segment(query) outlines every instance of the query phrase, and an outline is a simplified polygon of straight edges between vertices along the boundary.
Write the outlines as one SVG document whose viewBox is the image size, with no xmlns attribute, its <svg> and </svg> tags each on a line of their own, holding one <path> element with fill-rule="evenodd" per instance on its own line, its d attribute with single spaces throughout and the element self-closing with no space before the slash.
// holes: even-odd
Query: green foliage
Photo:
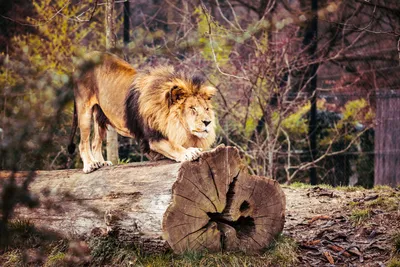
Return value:
<svg viewBox="0 0 400 267">
<path fill-rule="evenodd" d="M 228 63 L 230 52 L 231 54 L 231 45 L 227 38 L 228 30 L 210 17 L 209 14 L 205 14 L 200 8 L 197 8 L 194 13 L 194 14 L 198 16 L 197 30 L 199 37 L 199 43 L 204 45 L 201 53 L 205 59 L 210 60 L 214 60 L 214 54 L 215 56 L 215 60 L 218 64 L 222 66 Z M 211 30 L 211 36 L 209 35 Z"/>
<path fill-rule="evenodd" d="M 393 246 L 394 253 L 399 254 L 400 256 L 400 232 L 398 232 L 394 234 L 392 238 Z"/>
<path fill-rule="evenodd" d="M 17 249 L 10 251 L 0 254 L 0 262 L 1 266 L 6 267 L 12 267 L 19 266 L 23 266 L 24 262 L 23 257 L 23 253 L 21 250 Z"/>
<path fill-rule="evenodd" d="M 3 112 L 2 125 L 7 146 L 2 153 L 2 168 L 9 169 L 25 169 L 40 168 L 49 169 L 67 167 L 68 156 L 66 152 L 67 137 L 73 110 L 72 96 L 73 92 L 71 75 L 74 68 L 73 57 L 81 55 L 86 51 L 102 47 L 102 36 L 99 23 L 93 20 L 89 22 L 81 22 L 77 20 L 77 16 L 92 5 L 94 1 L 89 1 L 84 4 L 74 5 L 68 0 L 55 1 L 46 0 L 34 2 L 35 16 L 27 18 L 27 23 L 37 26 L 35 31 L 13 37 L 12 41 L 12 48 L 8 54 L 1 54 L 5 64 L 0 66 L 0 92 L 3 96 L 0 101 Z M 6 156 L 9 152 L 11 156 Z"/>
<path fill-rule="evenodd" d="M 52 255 L 49 256 L 46 261 L 44 265 L 44 267 L 55 267 L 64 266 L 65 264 L 66 254 L 63 252 L 57 252 L 56 254 Z"/>
<path fill-rule="evenodd" d="M 400 259 L 399 257 L 395 257 L 393 258 L 388 262 L 387 267 L 400 267 Z"/>
<path fill-rule="evenodd" d="M 195 252 L 187 252 L 182 255 L 175 255 L 171 253 L 145 255 L 133 247 L 124 245 L 114 238 L 109 237 L 98 237 L 91 240 L 90 244 L 92 260 L 90 266 L 97 266 L 110 264 L 114 266 L 197 266 L 258 266 L 266 264 L 270 264 L 276 266 L 293 266 L 297 261 L 297 244 L 293 239 L 283 236 L 279 236 L 275 242 L 260 256 L 250 256 L 239 253 L 217 253 Z"/>
<path fill-rule="evenodd" d="M 378 208 L 378 207 L 387 211 L 396 211 L 398 208 L 398 204 L 400 200 L 400 198 L 397 198 L 389 196 L 385 195 L 387 196 L 381 196 L 374 200 L 367 203 L 366 206 L 369 207 L 374 208 Z"/>
<path fill-rule="evenodd" d="M 308 102 L 307 104 L 301 107 L 299 107 L 299 109 L 292 113 L 282 120 L 282 126 L 285 131 L 294 139 L 300 138 L 307 134 L 308 130 L 307 118 L 306 115 L 308 112 L 310 108 L 310 104 Z"/>
<path fill-rule="evenodd" d="M 354 210 L 353 210 L 351 215 L 350 218 L 354 223 L 359 224 L 364 221 L 371 217 L 371 210 L 369 209 L 356 209 Z"/>
<path fill-rule="evenodd" d="M 137 261 L 138 254 L 136 249 L 133 247 L 125 245 L 118 241 L 115 237 L 109 236 L 105 236 L 103 237 L 97 237 L 90 240 L 89 246 L 91 250 L 91 254 L 92 258 L 91 266 L 96 266 L 103 265 L 109 263 L 118 266 L 129 266 Z"/>
</svg>

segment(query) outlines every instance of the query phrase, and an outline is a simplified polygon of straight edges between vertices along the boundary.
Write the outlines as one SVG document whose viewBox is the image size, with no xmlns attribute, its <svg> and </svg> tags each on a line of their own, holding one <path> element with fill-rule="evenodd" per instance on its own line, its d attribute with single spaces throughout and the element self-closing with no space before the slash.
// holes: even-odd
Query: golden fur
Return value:
<svg viewBox="0 0 400 267">
<path fill-rule="evenodd" d="M 191 80 L 185 77 L 183 73 L 175 74 L 173 67 L 162 67 L 152 69 L 146 72 L 140 73 L 136 76 L 134 83 L 136 90 L 140 90 L 139 105 L 139 112 L 151 128 L 158 130 L 165 136 L 177 143 L 185 147 L 197 147 L 207 149 L 214 143 L 215 137 L 215 120 L 210 101 L 207 101 L 215 94 L 215 88 L 208 86 L 196 87 Z M 210 120 L 212 125 L 211 130 L 206 138 L 201 138 L 191 133 L 191 129 L 188 128 L 188 122 L 193 114 L 191 107 L 196 108 L 197 115 L 195 119 L 193 127 L 202 126 L 202 120 Z M 168 105 L 167 96 L 175 85 L 180 89 L 174 94 L 179 94 L 179 98 L 174 105 Z M 168 79 L 173 75 L 177 76 L 170 80 Z"/>
<path fill-rule="evenodd" d="M 89 55 L 86 62 L 94 62 L 94 67 L 82 71 L 76 81 L 74 126 L 71 138 L 70 150 L 77 122 L 80 126 L 81 138 L 79 146 L 81 156 L 84 163 L 84 172 L 90 172 L 104 165 L 111 165 L 111 162 L 104 161 L 101 150 L 102 141 L 105 135 L 106 125 L 112 125 L 119 134 L 129 137 L 142 139 L 151 150 L 177 161 L 192 160 L 196 159 L 200 154 L 201 149 L 207 149 L 212 145 L 215 139 L 215 120 L 210 101 L 215 92 L 215 87 L 206 86 L 200 78 L 195 76 L 189 76 L 182 72 L 177 72 L 171 67 L 160 67 L 138 72 L 129 64 L 121 59 L 111 54 L 95 52 Z M 94 136 L 91 147 L 89 142 L 91 120 L 94 115 Z"/>
</svg>

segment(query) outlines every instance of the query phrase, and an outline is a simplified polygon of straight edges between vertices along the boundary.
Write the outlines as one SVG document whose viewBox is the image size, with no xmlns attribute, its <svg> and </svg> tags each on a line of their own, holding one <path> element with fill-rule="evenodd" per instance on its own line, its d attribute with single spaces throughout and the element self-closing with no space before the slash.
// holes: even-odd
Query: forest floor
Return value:
<svg viewBox="0 0 400 267">
<path fill-rule="evenodd" d="M 386 187 L 380 187 L 370 190 L 354 187 L 340 187 L 336 189 L 322 186 L 311 187 L 303 184 L 296 184 L 284 188 L 287 200 L 287 210 L 284 234 L 294 239 L 297 245 L 297 266 L 400 266 L 400 214 L 400 188 L 393 189 Z"/>
<path fill-rule="evenodd" d="M 296 183 L 289 186 L 283 186 L 287 202 L 286 221 L 283 233 L 274 244 L 261 255 L 254 256 L 235 253 L 187 253 L 179 257 L 171 253 L 156 255 L 144 255 L 136 249 L 122 244 L 110 237 L 104 237 L 86 242 L 72 242 L 65 240 L 52 240 L 33 230 L 33 226 L 25 222 L 17 221 L 10 225 L 14 234 L 12 243 L 0 256 L 0 266 L 159 266 L 304 266 L 375 266 L 400 267 L 400 188 L 379 187 L 369 190 L 356 187 L 346 187 L 332 188 L 328 186 L 319 186 L 313 187 L 304 184 Z"/>
</svg>

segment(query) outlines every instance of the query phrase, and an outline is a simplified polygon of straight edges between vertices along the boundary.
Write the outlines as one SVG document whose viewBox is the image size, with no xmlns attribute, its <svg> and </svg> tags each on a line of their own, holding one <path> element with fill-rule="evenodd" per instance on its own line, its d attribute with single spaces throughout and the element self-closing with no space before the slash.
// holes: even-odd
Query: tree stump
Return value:
<svg viewBox="0 0 400 267">
<path fill-rule="evenodd" d="M 172 194 L 172 202 L 164 215 L 163 224 L 163 236 L 175 252 L 206 250 L 211 251 L 241 251 L 254 253 L 260 251 L 270 244 L 277 234 L 281 232 L 284 224 L 285 196 L 278 183 L 274 180 L 258 176 L 250 176 L 241 162 L 238 150 L 232 147 L 219 147 L 213 151 L 204 153 L 198 161 L 183 163 L 178 174 L 178 178 L 173 187 Z"/>
<path fill-rule="evenodd" d="M 32 210 L 21 206 L 15 211 L 16 217 L 28 219 L 37 226 L 57 232 L 68 238 L 88 237 L 99 234 L 103 235 L 112 234 L 122 242 L 133 243 L 144 252 L 151 253 L 166 251 L 170 246 L 176 254 L 191 250 L 258 252 L 268 245 L 278 233 L 282 231 L 284 221 L 285 197 L 278 183 L 270 179 L 249 175 L 241 163 L 238 150 L 231 147 L 219 147 L 203 154 L 198 161 L 178 163 L 167 160 L 152 162 L 128 164 L 102 168 L 86 175 L 79 170 L 39 171 L 29 186 L 30 192 L 38 196 L 40 201 L 40 206 Z M 1 185 L 5 185 L 4 180 L 10 173 L 0 172 Z M 17 180 L 22 180 L 28 173 L 16 173 Z"/>
</svg>

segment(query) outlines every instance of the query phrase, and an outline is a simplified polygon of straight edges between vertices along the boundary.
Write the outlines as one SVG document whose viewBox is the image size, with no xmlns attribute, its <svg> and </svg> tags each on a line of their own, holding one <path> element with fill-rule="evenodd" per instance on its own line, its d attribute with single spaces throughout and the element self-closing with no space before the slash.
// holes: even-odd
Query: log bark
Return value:
<svg viewBox="0 0 400 267">
<path fill-rule="evenodd" d="M 219 147 L 209 152 L 205 152 L 198 161 L 178 163 L 167 160 L 154 162 L 130 164 L 102 168 L 90 174 L 83 174 L 81 170 L 39 171 L 29 189 L 40 198 L 40 207 L 35 209 L 17 208 L 16 216 L 28 219 L 36 225 L 62 234 L 67 237 L 85 237 L 101 234 L 113 234 L 124 242 L 133 243 L 145 252 L 152 253 L 165 251 L 171 247 L 177 254 L 190 250 L 258 252 L 268 245 L 278 233 L 282 231 L 284 221 L 285 197 L 277 182 L 264 177 L 250 176 L 240 161 L 238 149 L 230 147 Z M 5 177 L 6 173 L 0 173 L 0 177 Z"/>
</svg>

